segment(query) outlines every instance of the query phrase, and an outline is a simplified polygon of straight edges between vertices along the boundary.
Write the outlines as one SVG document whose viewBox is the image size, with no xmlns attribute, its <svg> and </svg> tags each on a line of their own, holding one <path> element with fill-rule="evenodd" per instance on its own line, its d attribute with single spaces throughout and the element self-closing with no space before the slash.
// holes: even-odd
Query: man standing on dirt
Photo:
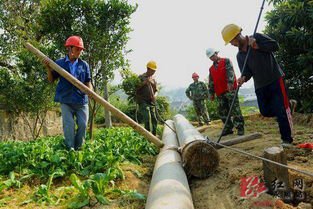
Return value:
<svg viewBox="0 0 313 209">
<path fill-rule="evenodd" d="M 82 146 L 86 133 L 86 129 L 88 120 L 89 109 L 88 111 L 88 96 L 77 88 L 51 68 L 50 67 L 47 61 L 43 61 L 47 68 L 48 81 L 52 83 L 59 78 L 59 81 L 57 85 L 55 97 L 55 102 L 61 103 L 61 107 L 63 126 L 63 130 L 65 139 L 64 142 L 68 149 L 72 149 L 77 150 Z M 65 46 L 67 50 L 67 55 L 63 58 L 57 60 L 56 63 L 61 67 L 88 87 L 92 89 L 90 69 L 88 63 L 79 58 L 83 50 L 85 49 L 82 38 L 78 36 L 71 36 L 65 41 Z M 77 129 L 74 128 L 77 124 Z M 74 123 L 76 118 L 76 124 Z"/>
<path fill-rule="evenodd" d="M 153 77 L 157 69 L 157 65 L 155 61 L 149 61 L 146 66 L 147 70 L 146 72 L 139 76 L 140 81 L 136 89 L 136 100 L 139 107 L 139 110 L 142 116 L 143 121 L 145 129 L 149 131 L 154 135 L 156 135 L 157 127 L 156 105 L 157 87 L 157 83 Z"/>
<path fill-rule="evenodd" d="M 240 87 L 246 81 L 253 77 L 258 104 L 261 114 L 266 117 L 276 117 L 278 122 L 283 147 L 288 147 L 292 146 L 293 139 L 292 136 L 292 119 L 290 111 L 289 102 L 286 91 L 285 85 L 283 80 L 284 74 L 277 62 L 273 54 L 273 52 L 277 51 L 279 47 L 278 43 L 271 38 L 263 34 L 257 33 L 253 36 L 244 36 L 241 34 L 242 28 L 234 24 L 229 24 L 224 27 L 222 34 L 225 44 L 231 43 L 233 46 L 238 47 L 237 59 L 239 67 L 242 73 L 241 77 L 237 80 Z M 246 64 L 245 69 L 242 68 L 247 55 L 248 57 Z M 249 49 L 251 54 L 247 54 Z"/>
<path fill-rule="evenodd" d="M 199 125 L 200 126 L 204 125 L 202 121 L 204 121 L 208 126 L 210 121 L 209 115 L 207 109 L 206 102 L 208 98 L 208 90 L 207 86 L 204 82 L 200 81 L 199 80 L 199 75 L 196 73 L 192 73 L 192 78 L 194 82 L 190 84 L 188 88 L 186 89 L 185 93 L 188 98 L 193 101 L 193 105 L 196 113 Z"/>
<path fill-rule="evenodd" d="M 222 134 L 222 136 L 233 134 L 233 127 L 235 126 L 237 130 L 237 135 L 244 135 L 244 119 L 242 115 L 238 98 L 236 94 L 237 82 L 233 66 L 231 62 L 228 58 L 222 58 L 218 56 L 218 52 L 212 48 L 208 48 L 206 51 L 207 56 L 213 63 L 209 70 L 209 86 L 210 100 L 213 101 L 216 94 L 218 103 L 218 111 L 221 119 L 225 125 L 225 128 Z M 229 118 L 227 124 L 225 124 L 227 116 L 231 106 L 232 101 L 235 95 L 236 95 L 235 101 L 231 113 L 232 118 Z"/>
</svg>

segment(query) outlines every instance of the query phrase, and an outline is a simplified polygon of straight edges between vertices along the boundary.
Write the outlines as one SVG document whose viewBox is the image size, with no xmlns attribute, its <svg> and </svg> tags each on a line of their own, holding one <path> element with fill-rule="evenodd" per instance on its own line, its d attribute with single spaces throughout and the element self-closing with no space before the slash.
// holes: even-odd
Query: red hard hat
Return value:
<svg viewBox="0 0 313 209">
<path fill-rule="evenodd" d="M 192 76 L 192 78 L 198 77 L 199 79 L 199 75 L 197 73 L 193 73 Z"/>
<path fill-rule="evenodd" d="M 83 49 L 85 49 L 84 46 L 82 38 L 79 36 L 71 36 L 66 40 L 65 45 L 65 47 L 73 46 Z"/>
</svg>

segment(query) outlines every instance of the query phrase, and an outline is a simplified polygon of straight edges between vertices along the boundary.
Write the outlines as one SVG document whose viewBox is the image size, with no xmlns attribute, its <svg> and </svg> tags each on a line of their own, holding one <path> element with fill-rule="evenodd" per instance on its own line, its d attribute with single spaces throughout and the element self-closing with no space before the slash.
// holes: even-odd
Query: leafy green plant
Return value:
<svg viewBox="0 0 313 209">
<path fill-rule="evenodd" d="M 73 208 L 83 205 L 89 204 L 90 198 L 94 198 L 102 204 L 107 204 L 106 196 L 113 189 L 115 180 L 124 180 L 124 174 L 120 167 L 121 163 L 127 161 L 132 163 L 141 164 L 143 155 L 156 155 L 157 151 L 156 147 L 130 128 L 111 128 L 109 129 L 100 129 L 95 132 L 94 140 L 87 140 L 80 151 L 67 150 L 63 143 L 63 137 L 46 137 L 35 141 L 25 142 L 12 141 L 0 142 L 0 173 L 1 177 L 0 182 L 0 190 L 4 190 L 10 187 L 19 188 L 22 181 L 37 179 L 48 182 L 45 184 L 34 185 L 37 189 L 32 199 L 24 202 L 25 205 L 32 201 L 49 204 L 57 204 L 63 201 L 51 191 L 54 178 L 66 179 L 66 176 L 70 176 L 70 180 L 73 186 L 78 190 L 80 195 L 78 199 L 71 204 Z M 82 183 L 77 176 L 86 179 Z M 14 178 L 16 173 L 20 179 Z M 59 188 L 52 188 L 56 190 Z"/>
<path fill-rule="evenodd" d="M 7 189 L 12 187 L 19 188 L 21 187 L 21 182 L 18 180 L 16 180 L 14 172 L 13 171 L 9 173 L 9 179 L 6 180 L 0 183 L 0 193 L 3 189 Z"/>
<path fill-rule="evenodd" d="M 105 195 L 108 188 L 108 185 L 111 180 L 110 175 L 108 175 L 104 173 L 98 173 L 90 177 L 91 181 L 92 180 L 91 184 L 92 190 L 97 200 L 102 204 L 107 204 L 109 203 L 108 199 L 103 195 Z"/>
<path fill-rule="evenodd" d="M 36 192 L 35 191 L 34 198 L 35 202 L 41 202 L 54 203 L 56 198 L 56 196 L 50 194 L 50 189 L 53 182 L 53 180 L 57 175 L 57 177 L 62 176 L 64 175 L 64 171 L 60 170 L 55 171 L 57 172 L 52 173 L 49 177 L 48 181 L 46 185 L 45 184 L 41 184 Z"/>
<path fill-rule="evenodd" d="M 74 174 L 71 174 L 70 178 L 71 182 L 74 186 L 79 192 L 79 193 L 69 205 L 69 208 L 80 208 L 85 206 L 89 204 L 90 201 L 89 190 L 91 186 L 90 181 L 85 181 L 82 183 L 78 177 Z"/>
<path fill-rule="evenodd" d="M 124 91 L 128 96 L 128 100 L 131 102 L 135 102 L 136 98 L 136 89 L 140 82 L 140 80 L 137 74 L 128 69 L 124 69 L 120 71 L 121 76 L 123 80 L 121 84 L 121 89 L 125 90 Z"/>
</svg>

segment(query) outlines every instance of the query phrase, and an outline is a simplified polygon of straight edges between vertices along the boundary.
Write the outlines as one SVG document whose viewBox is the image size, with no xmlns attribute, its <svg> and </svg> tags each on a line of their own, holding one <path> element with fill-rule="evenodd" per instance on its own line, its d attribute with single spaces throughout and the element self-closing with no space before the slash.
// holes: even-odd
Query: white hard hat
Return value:
<svg viewBox="0 0 313 209">
<path fill-rule="evenodd" d="M 213 48 L 209 48 L 206 50 L 206 54 L 208 58 L 212 57 L 215 53 L 218 53 L 218 51 L 217 51 Z"/>
</svg>

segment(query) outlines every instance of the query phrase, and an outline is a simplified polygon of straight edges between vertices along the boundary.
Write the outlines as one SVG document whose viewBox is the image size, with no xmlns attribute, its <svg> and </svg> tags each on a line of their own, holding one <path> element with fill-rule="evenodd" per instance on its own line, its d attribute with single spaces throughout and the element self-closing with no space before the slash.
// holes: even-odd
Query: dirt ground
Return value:
<svg viewBox="0 0 313 209">
<path fill-rule="evenodd" d="M 293 171 L 289 171 L 289 186 L 293 188 L 292 182 L 296 179 L 303 179 L 305 187 L 304 190 L 306 197 L 301 203 L 297 202 L 291 206 L 291 204 L 285 204 L 277 198 L 265 193 L 260 194 L 258 197 L 242 198 L 241 191 L 245 188 L 240 185 L 242 178 L 251 177 L 255 177 L 259 178 L 263 176 L 262 161 L 251 157 L 240 154 L 224 148 L 219 150 L 220 158 L 220 165 L 217 171 L 210 177 L 206 179 L 190 179 L 190 186 L 194 203 L 195 209 L 236 209 L 259 208 L 294 208 L 303 209 L 312 208 L 313 200 L 313 178 Z M 280 145 L 280 136 L 277 123 L 274 119 L 265 118 L 259 115 L 246 117 L 246 134 L 258 132 L 264 135 L 260 138 L 249 142 L 231 146 L 258 156 L 262 156 L 265 148 Z M 299 169 L 313 173 L 313 152 L 300 149 L 287 150 L 288 165 L 293 167 Z M 312 125 L 308 120 L 301 117 L 295 117 L 294 126 L 294 143 L 297 144 L 304 142 L 313 142 L 313 134 Z M 218 121 L 214 121 L 210 126 L 203 134 L 209 136 L 210 139 L 216 140 L 220 133 L 222 124 Z M 231 135 L 221 139 L 225 140 L 236 137 L 236 135 Z"/>
</svg>

